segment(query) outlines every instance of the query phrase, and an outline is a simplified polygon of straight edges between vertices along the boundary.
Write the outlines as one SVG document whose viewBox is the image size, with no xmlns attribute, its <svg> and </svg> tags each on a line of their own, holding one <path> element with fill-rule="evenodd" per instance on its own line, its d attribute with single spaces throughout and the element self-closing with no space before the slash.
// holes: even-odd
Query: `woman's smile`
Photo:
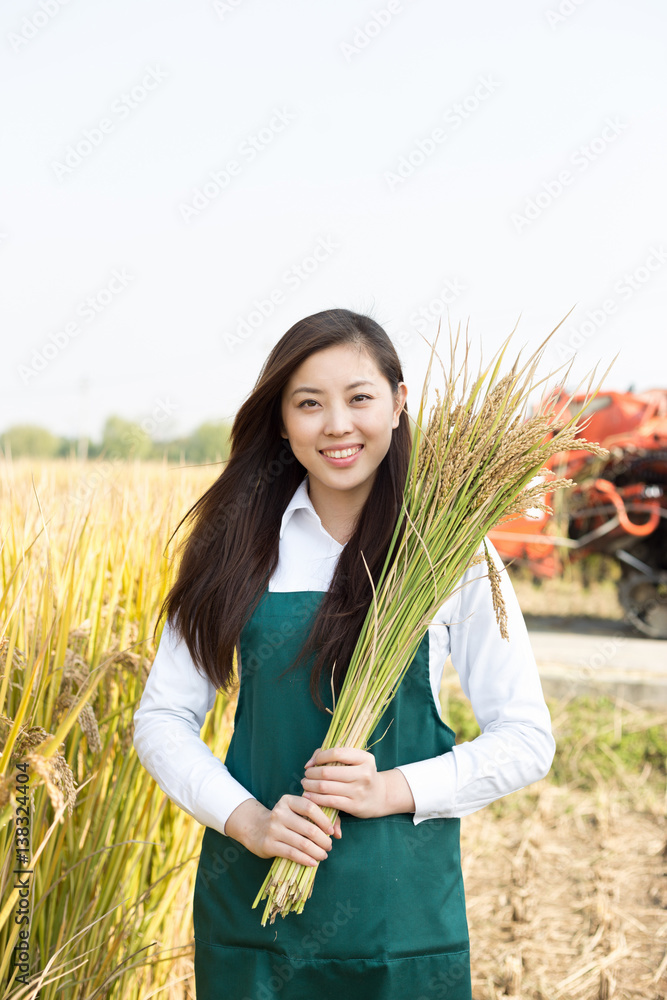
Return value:
<svg viewBox="0 0 667 1000">
<path fill-rule="evenodd" d="M 331 464 L 336 467 L 346 467 L 352 465 L 363 449 L 363 445 L 353 445 L 339 448 L 329 448 L 320 450 L 320 454 Z"/>
</svg>

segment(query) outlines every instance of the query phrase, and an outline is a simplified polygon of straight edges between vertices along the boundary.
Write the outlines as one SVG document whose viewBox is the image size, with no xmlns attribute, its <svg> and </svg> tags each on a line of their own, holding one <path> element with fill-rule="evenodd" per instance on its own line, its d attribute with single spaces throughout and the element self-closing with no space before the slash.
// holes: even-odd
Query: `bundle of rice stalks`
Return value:
<svg viewBox="0 0 667 1000">
<path fill-rule="evenodd" d="M 577 436 L 582 428 L 581 413 L 566 422 L 549 402 L 526 420 L 528 398 L 542 381 L 533 380 L 550 335 L 521 368 L 518 356 L 508 374 L 499 373 L 512 334 L 508 337 L 491 363 L 472 380 L 469 371 L 469 345 L 466 337 L 463 364 L 455 369 L 460 332 L 450 338 L 450 372 L 442 396 L 438 390 L 424 431 L 422 424 L 437 339 L 433 345 L 421 397 L 402 506 L 388 554 L 338 698 L 322 749 L 344 746 L 363 749 L 398 688 L 435 613 L 456 590 L 464 571 L 476 561 L 486 562 L 496 617 L 502 636 L 509 639 L 497 569 L 483 539 L 498 522 L 536 508 L 551 512 L 544 495 L 574 485 L 573 480 L 555 478 L 545 465 L 549 458 L 565 450 L 585 450 L 604 456 L 605 450 Z M 317 869 L 276 857 L 252 907 L 267 897 L 262 923 L 292 911 L 301 912 L 310 895 Z M 324 809 L 333 822 L 338 811 Z"/>
</svg>

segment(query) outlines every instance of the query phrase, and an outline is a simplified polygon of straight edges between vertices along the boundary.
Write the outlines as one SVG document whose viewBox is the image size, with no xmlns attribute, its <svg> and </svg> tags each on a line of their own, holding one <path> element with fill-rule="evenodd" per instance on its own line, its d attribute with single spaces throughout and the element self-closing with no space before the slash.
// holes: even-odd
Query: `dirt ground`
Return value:
<svg viewBox="0 0 667 1000">
<path fill-rule="evenodd" d="M 554 786 L 545 780 L 507 799 L 505 815 L 495 815 L 493 807 L 462 818 L 462 855 L 471 943 L 474 1000 L 495 1000 L 508 996 L 534 1000 L 664 1000 L 667 996 L 667 880 L 665 868 L 667 833 L 663 804 L 645 802 L 643 809 L 632 809 L 624 794 L 601 786 L 593 793 Z"/>
<path fill-rule="evenodd" d="M 462 819 L 462 857 L 471 943 L 474 1000 L 499 1000 L 508 996 L 530 1000 L 667 1000 L 667 790 L 647 765 L 640 774 L 619 767 L 615 780 L 597 780 L 592 788 L 558 785 L 549 777 Z M 623 620 L 614 580 L 607 578 L 586 587 L 576 570 L 569 578 L 545 581 L 539 586 L 520 573 L 511 579 L 528 623 L 534 618 L 568 619 Z M 549 700 L 557 745 L 569 704 Z M 447 682 L 453 697 L 458 697 L 458 681 Z M 667 725 L 667 714 L 654 716 L 662 726 Z"/>
<path fill-rule="evenodd" d="M 555 616 L 613 620 L 623 620 L 624 613 L 618 600 L 616 584 L 613 579 L 594 581 L 587 587 L 583 584 L 580 570 L 573 569 L 568 575 L 550 580 L 545 580 L 536 585 L 527 575 L 510 572 L 512 583 L 524 615 L 528 618 L 532 616 Z"/>
</svg>

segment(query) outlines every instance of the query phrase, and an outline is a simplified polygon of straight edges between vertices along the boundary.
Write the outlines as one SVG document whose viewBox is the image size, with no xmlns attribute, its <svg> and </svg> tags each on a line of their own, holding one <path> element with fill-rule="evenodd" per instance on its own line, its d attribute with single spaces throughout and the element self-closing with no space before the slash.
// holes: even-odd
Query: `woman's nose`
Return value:
<svg viewBox="0 0 667 1000">
<path fill-rule="evenodd" d="M 344 404 L 338 405 L 334 405 L 328 406 L 325 416 L 324 432 L 333 436 L 339 436 L 353 429 L 353 422 L 348 409 Z"/>
</svg>

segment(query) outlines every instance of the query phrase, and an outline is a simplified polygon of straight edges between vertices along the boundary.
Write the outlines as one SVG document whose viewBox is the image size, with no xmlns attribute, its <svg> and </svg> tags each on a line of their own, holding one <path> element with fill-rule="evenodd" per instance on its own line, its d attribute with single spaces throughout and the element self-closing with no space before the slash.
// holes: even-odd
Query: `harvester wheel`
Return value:
<svg viewBox="0 0 667 1000">
<path fill-rule="evenodd" d="M 650 580 L 641 572 L 632 572 L 623 575 L 618 584 L 618 592 L 619 600 L 628 618 L 636 628 L 644 634 L 653 638 L 667 639 L 667 585 Z"/>
</svg>

